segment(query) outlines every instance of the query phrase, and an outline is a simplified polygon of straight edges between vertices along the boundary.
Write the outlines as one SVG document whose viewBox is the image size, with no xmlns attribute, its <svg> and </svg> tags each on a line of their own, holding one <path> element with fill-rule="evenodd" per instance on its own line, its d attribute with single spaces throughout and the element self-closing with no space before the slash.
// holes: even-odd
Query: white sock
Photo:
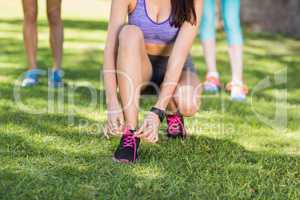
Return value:
<svg viewBox="0 0 300 200">
<path fill-rule="evenodd" d="M 208 72 L 207 75 L 211 77 L 213 77 L 219 79 L 219 74 L 216 70 L 215 72 Z"/>
<path fill-rule="evenodd" d="M 243 85 L 243 81 L 237 80 L 233 80 L 232 83 L 234 85 L 241 85 L 242 86 Z"/>
</svg>

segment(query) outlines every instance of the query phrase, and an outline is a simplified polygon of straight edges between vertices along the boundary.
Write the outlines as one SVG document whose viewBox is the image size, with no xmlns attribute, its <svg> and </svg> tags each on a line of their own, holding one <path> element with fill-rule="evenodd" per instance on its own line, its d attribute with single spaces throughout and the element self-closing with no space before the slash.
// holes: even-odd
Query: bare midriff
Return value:
<svg viewBox="0 0 300 200">
<path fill-rule="evenodd" d="M 173 44 L 168 45 L 164 44 L 156 44 L 146 43 L 145 46 L 146 46 L 146 50 L 149 55 L 164 56 L 170 56 L 171 52 L 173 48 Z"/>
</svg>

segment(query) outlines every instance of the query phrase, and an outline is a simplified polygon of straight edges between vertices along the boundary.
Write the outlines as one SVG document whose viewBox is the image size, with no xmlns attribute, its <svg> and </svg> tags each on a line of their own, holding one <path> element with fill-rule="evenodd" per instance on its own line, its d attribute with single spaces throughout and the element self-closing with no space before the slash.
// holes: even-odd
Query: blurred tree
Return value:
<svg viewBox="0 0 300 200">
<path fill-rule="evenodd" d="M 243 22 L 249 25 L 255 31 L 265 31 L 287 33 L 296 36 L 300 37 L 300 0 L 241 0 L 241 17 Z"/>
</svg>

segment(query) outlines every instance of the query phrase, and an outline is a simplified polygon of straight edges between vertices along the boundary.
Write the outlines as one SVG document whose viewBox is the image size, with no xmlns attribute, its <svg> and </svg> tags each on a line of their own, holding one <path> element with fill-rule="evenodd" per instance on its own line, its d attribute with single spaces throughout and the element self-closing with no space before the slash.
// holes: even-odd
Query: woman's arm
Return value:
<svg viewBox="0 0 300 200">
<path fill-rule="evenodd" d="M 197 22 L 195 26 L 187 22 L 183 24 L 179 32 L 168 62 L 166 74 L 164 80 L 162 84 L 161 92 L 159 96 L 158 100 L 155 105 L 155 107 L 160 109 L 165 110 L 174 93 L 182 71 L 184 64 L 192 46 L 195 38 L 199 30 L 200 18 L 202 14 L 202 0 L 195 0 L 195 6 L 197 18 Z"/>
<path fill-rule="evenodd" d="M 116 65 L 117 54 L 118 40 L 118 34 L 121 28 L 126 22 L 126 17 L 128 13 L 129 5 L 130 0 L 112 0 L 111 12 L 108 29 L 108 35 L 106 41 L 106 45 L 104 53 L 104 62 L 103 71 L 105 88 L 107 108 L 108 112 L 106 128 L 104 129 L 104 133 L 108 136 L 109 134 L 116 135 L 122 133 L 122 128 L 124 124 L 124 118 L 123 113 L 118 100 L 117 90 Z"/>
<path fill-rule="evenodd" d="M 195 6 L 197 18 L 197 22 L 195 26 L 187 22 L 182 25 L 171 53 L 167 67 L 167 71 L 162 85 L 161 92 L 157 101 L 154 107 L 159 108 L 157 109 L 165 110 L 174 93 L 180 78 L 181 74 L 184 64 L 192 46 L 194 40 L 197 34 L 200 21 L 200 17 L 202 13 L 202 0 L 195 0 Z M 149 112 L 147 116 L 145 117 L 144 122 L 137 132 L 136 136 L 142 138 L 151 143 L 156 143 L 158 140 L 158 132 L 160 124 L 160 121 L 157 114 L 152 113 L 154 112 Z"/>
<path fill-rule="evenodd" d="M 131 0 L 112 0 L 111 11 L 109 22 L 105 49 L 104 52 L 104 64 L 103 68 L 104 80 L 106 96 L 106 102 L 109 109 L 114 109 L 114 107 L 118 105 L 117 87 L 116 72 L 116 60 L 117 52 L 118 34 L 122 26 L 125 24 L 128 13 L 129 6 Z"/>
</svg>

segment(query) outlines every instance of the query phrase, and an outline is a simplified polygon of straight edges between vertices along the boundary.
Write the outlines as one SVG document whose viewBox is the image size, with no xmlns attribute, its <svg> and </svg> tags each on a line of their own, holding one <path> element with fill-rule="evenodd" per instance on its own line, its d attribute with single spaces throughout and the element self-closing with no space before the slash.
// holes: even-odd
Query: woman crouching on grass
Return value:
<svg viewBox="0 0 300 200">
<path fill-rule="evenodd" d="M 121 142 L 114 154 L 114 161 L 127 163 L 136 161 L 138 157 L 137 153 L 141 139 L 151 143 L 156 143 L 158 139 L 159 127 L 165 116 L 168 124 L 167 135 L 173 138 L 184 138 L 186 134 L 184 125 L 183 116 L 189 117 L 194 115 L 197 111 L 199 106 L 201 88 L 192 59 L 189 52 L 196 37 L 202 9 L 202 0 L 113 0 L 108 30 L 108 36 L 104 56 L 104 76 L 108 114 L 107 130 L 113 135 L 122 134 Z M 159 95 L 157 101 L 145 118 L 142 126 L 138 128 L 138 106 L 141 91 L 149 84 L 159 87 Z M 168 107 L 168 114 L 164 114 Z M 125 22 L 128 15 L 128 24 Z"/>
</svg>

